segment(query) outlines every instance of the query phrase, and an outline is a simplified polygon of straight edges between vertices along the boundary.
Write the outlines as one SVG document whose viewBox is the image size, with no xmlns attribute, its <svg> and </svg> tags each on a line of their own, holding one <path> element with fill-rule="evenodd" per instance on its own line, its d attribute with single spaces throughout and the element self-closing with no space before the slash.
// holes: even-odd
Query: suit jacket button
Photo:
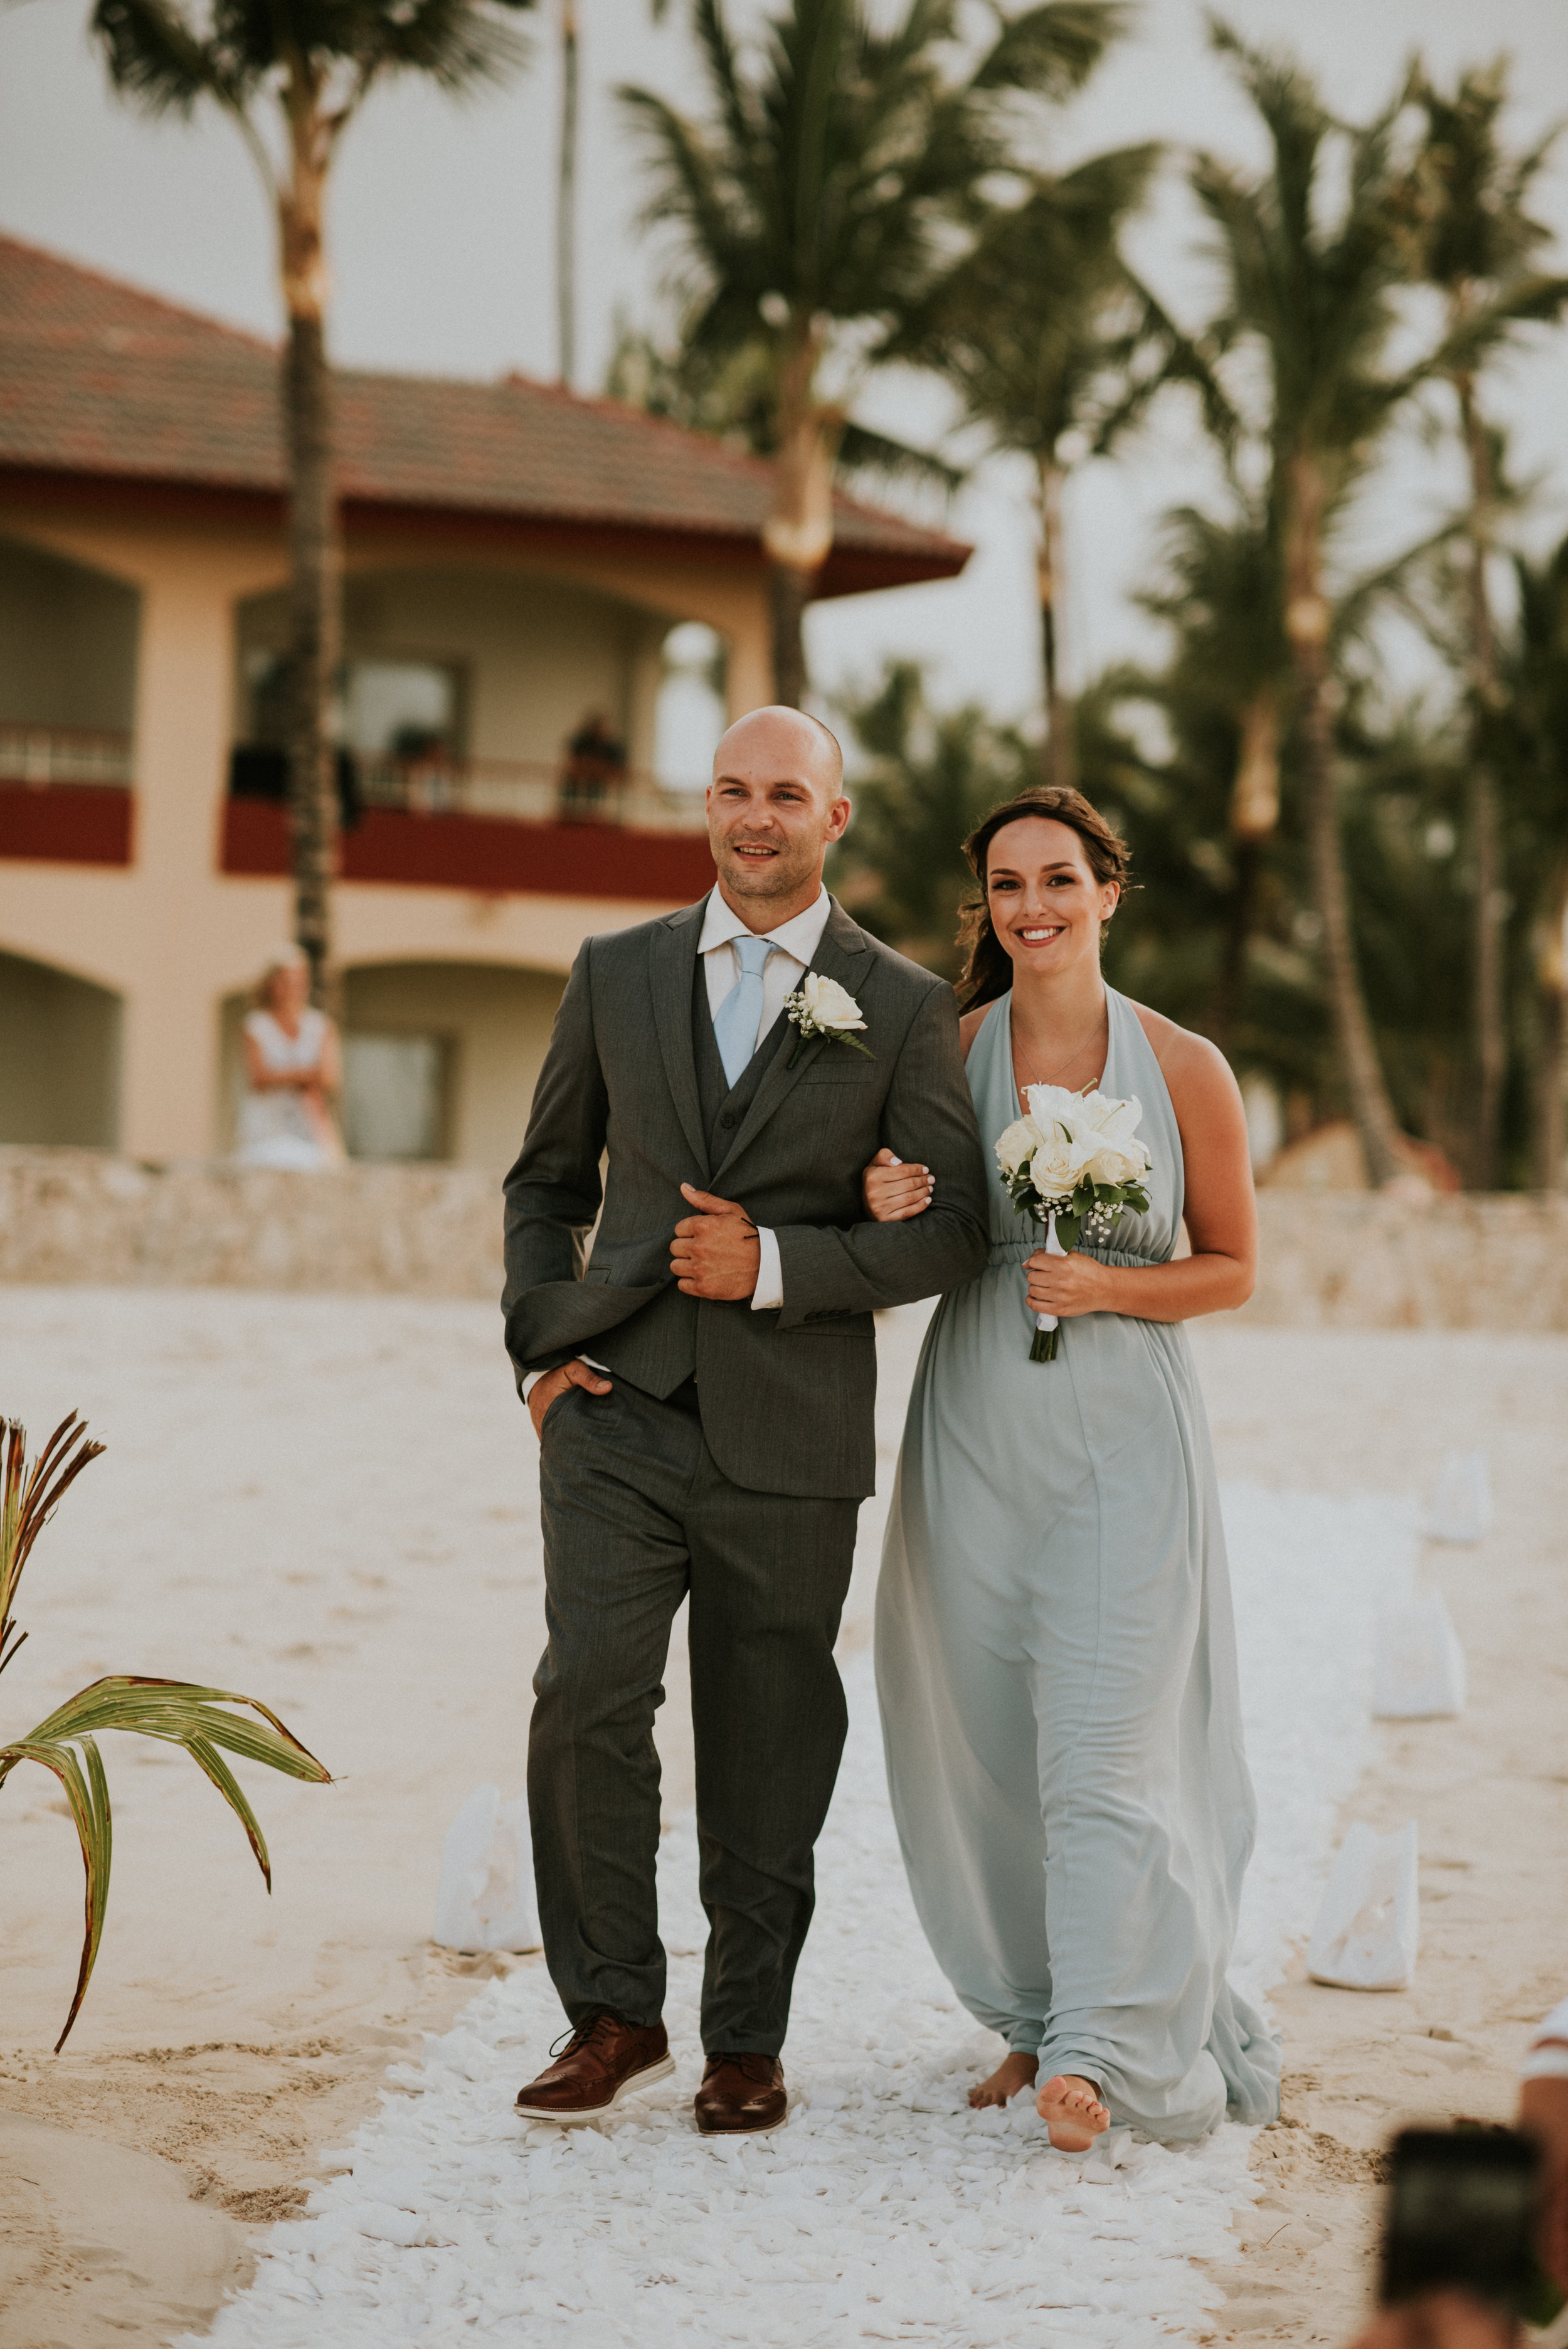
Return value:
<svg viewBox="0 0 1568 2349">
<path fill-rule="evenodd" d="M 721 1112 L 719 1122 L 722 1127 L 728 1129 L 734 1127 L 737 1123 L 737 1113 L 729 1109 Z"/>
</svg>

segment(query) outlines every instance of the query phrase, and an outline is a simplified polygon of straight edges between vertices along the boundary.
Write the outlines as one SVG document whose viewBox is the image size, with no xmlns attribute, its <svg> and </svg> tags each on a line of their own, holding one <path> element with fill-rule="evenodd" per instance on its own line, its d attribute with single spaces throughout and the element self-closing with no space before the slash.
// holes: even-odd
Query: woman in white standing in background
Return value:
<svg viewBox="0 0 1568 2349">
<path fill-rule="evenodd" d="M 298 947 L 285 947 L 272 957 L 257 986 L 255 1005 L 242 1023 L 244 1088 L 239 1112 L 236 1157 L 242 1165 L 315 1172 L 340 1164 L 345 1154 L 331 1106 L 341 1087 L 341 1051 L 335 1026 L 327 1016 L 309 1004 L 309 965 Z"/>
</svg>

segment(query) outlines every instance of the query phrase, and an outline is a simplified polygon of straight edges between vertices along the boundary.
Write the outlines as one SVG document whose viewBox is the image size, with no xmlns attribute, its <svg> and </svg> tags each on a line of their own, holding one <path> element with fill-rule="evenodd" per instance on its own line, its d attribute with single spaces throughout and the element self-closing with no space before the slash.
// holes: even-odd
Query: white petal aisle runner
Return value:
<svg viewBox="0 0 1568 2349">
<path fill-rule="evenodd" d="M 519 2122 L 508 2107 L 562 2027 L 559 2007 L 539 1962 L 487 1987 L 418 2067 L 394 2070 L 395 2090 L 339 2158 L 353 2168 L 314 2191 L 307 2219 L 273 2230 L 253 2286 L 223 2310 L 210 2338 L 222 2349 L 394 2349 L 471 2339 L 590 2349 L 739 2343 L 814 2349 L 856 2338 L 962 2349 L 1114 2349 L 1182 2337 L 1220 2301 L 1214 2280 L 1193 2262 L 1228 2255 L 1232 2209 L 1251 2200 L 1247 2130 L 1227 2126 L 1202 2147 L 1171 2150 L 1116 2131 L 1086 2159 L 1053 2154 L 1026 2097 L 1003 2115 L 970 2113 L 965 2092 L 1000 2048 L 958 2009 L 917 1930 L 888 1813 L 869 1658 L 851 1659 L 851 1741 L 820 1856 L 818 1917 L 799 1974 L 786 2064 L 794 2099 L 787 2128 L 745 2144 L 700 2141 L 689 2116 L 699 2064 L 696 2020 L 702 1936 L 692 1821 L 665 1837 L 660 1889 L 671 1961 L 668 2022 L 679 2074 L 598 2126 L 568 2132 Z M 1254 1996 L 1280 1976 L 1289 1945 L 1307 1930 L 1326 1870 L 1337 1810 L 1371 1755 L 1370 1671 L 1376 1609 L 1408 1578 L 1414 1533 L 1402 1505 L 1229 1488 L 1224 1498 L 1237 1599 L 1249 1744 L 1263 1816 L 1234 1976 Z"/>
</svg>

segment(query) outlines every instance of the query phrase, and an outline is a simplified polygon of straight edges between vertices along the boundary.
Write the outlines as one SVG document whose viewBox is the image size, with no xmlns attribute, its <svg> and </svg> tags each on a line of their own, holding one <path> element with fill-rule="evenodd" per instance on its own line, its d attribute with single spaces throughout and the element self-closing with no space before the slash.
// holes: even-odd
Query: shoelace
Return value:
<svg viewBox="0 0 1568 2349">
<path fill-rule="evenodd" d="M 774 2059 L 765 2054 L 726 2054 L 713 2060 L 738 2068 L 748 2081 L 759 2085 L 771 2085 L 773 2077 Z"/>
<path fill-rule="evenodd" d="M 614 2024 L 614 2019 L 607 2010 L 600 2010 L 577 2025 L 570 2027 L 550 2048 L 549 2054 L 552 2060 L 568 2056 L 589 2045 L 603 2030 Z"/>
</svg>

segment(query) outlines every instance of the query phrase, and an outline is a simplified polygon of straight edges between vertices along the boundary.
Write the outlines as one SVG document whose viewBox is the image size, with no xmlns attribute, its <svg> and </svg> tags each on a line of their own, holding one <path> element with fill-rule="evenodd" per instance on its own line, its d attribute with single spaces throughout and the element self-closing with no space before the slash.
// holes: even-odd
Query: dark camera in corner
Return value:
<svg viewBox="0 0 1568 2349">
<path fill-rule="evenodd" d="M 1391 2308 L 1442 2291 L 1459 2291 L 1506 2315 L 1538 2325 L 1550 2323 L 1563 2304 L 1563 2295 L 1541 2268 L 1537 2249 L 1542 2189 L 1542 2158 L 1533 2139 L 1510 2128 L 1460 2125 L 1450 2129 L 1406 2129 L 1393 2140 L 1379 2280 L 1379 2300 Z"/>
</svg>

